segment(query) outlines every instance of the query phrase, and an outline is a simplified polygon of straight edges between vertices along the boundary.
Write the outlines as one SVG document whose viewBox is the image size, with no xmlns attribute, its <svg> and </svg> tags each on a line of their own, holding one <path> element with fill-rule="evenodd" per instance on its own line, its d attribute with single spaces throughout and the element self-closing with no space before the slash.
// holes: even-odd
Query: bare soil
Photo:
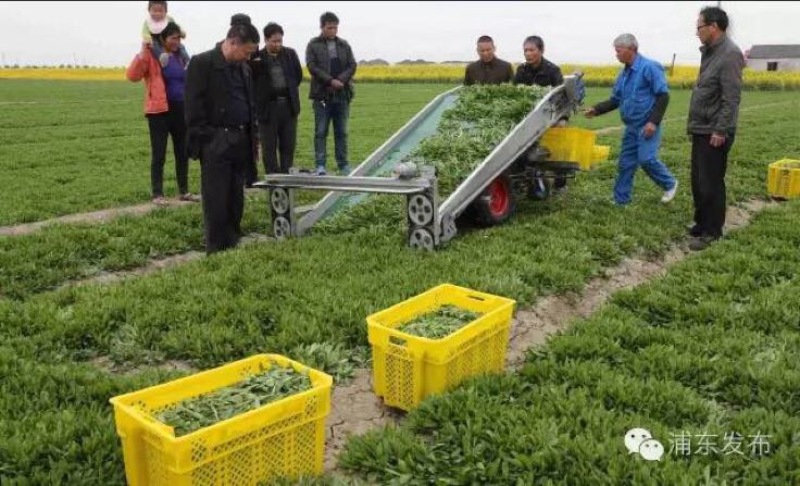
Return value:
<svg viewBox="0 0 800 486">
<path fill-rule="evenodd" d="M 144 215 L 160 207 L 176 207 L 194 203 L 175 199 L 170 199 L 163 205 L 157 205 L 153 203 L 148 203 L 132 206 L 112 208 L 91 212 L 73 214 L 36 222 L 11 226 L 0 227 L 0 236 L 19 236 L 32 233 L 52 224 L 98 223 L 110 221 L 124 215 L 128 215 L 139 216 Z"/>
</svg>

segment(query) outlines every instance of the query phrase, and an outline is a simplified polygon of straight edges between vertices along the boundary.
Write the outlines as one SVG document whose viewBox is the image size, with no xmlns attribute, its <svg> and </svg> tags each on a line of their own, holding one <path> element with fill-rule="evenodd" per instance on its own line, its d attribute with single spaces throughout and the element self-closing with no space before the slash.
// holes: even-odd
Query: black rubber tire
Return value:
<svg viewBox="0 0 800 486">
<path fill-rule="evenodd" d="M 527 196 L 531 199 L 538 201 L 542 201 L 547 199 L 551 195 L 552 189 L 552 182 L 550 178 L 536 178 L 530 182 L 528 189 Z M 538 186 L 538 180 L 541 180 L 544 186 L 544 190 L 541 190 Z"/>
<path fill-rule="evenodd" d="M 501 224 L 510 218 L 516 210 L 516 199 L 510 178 L 504 174 L 494 180 L 472 204 L 475 221 L 478 225 L 485 226 L 492 226 Z"/>
</svg>

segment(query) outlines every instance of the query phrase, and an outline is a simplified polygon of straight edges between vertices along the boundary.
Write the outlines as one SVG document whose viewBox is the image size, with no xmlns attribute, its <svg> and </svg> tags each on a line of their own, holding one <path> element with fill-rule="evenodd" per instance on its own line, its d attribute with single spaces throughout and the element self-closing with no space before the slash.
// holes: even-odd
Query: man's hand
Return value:
<svg viewBox="0 0 800 486">
<path fill-rule="evenodd" d="M 344 83 L 337 79 L 332 79 L 331 81 L 331 85 L 336 91 L 340 90 L 344 87 Z"/>
<path fill-rule="evenodd" d="M 712 133 L 711 137 L 710 138 L 710 145 L 715 148 L 720 147 L 724 145 L 726 140 L 726 136 L 724 134 Z"/>
<path fill-rule="evenodd" d="M 648 122 L 644 127 L 642 131 L 642 133 L 645 139 L 648 139 L 652 137 L 655 133 L 657 129 L 657 126 L 653 123 L 652 122 Z"/>
<path fill-rule="evenodd" d="M 145 41 L 146 42 L 142 42 L 140 54 L 141 57 L 145 58 L 149 55 L 150 47 L 150 43 Z"/>
<path fill-rule="evenodd" d="M 594 107 L 589 107 L 591 108 L 586 109 L 583 113 L 586 118 L 592 118 L 596 116 L 598 116 Z"/>
</svg>

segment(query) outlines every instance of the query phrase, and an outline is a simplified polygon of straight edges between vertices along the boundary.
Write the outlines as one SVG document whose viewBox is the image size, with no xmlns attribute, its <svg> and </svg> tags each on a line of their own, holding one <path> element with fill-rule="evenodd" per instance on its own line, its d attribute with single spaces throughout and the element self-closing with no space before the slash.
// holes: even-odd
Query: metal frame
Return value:
<svg viewBox="0 0 800 486">
<path fill-rule="evenodd" d="M 254 182 L 253 187 L 268 189 L 268 201 L 273 223 L 273 235 L 279 240 L 302 235 L 298 223 L 303 220 L 298 218 L 300 213 L 295 206 L 295 191 L 299 189 L 311 189 L 344 192 L 375 193 L 406 195 L 409 247 L 432 250 L 440 245 L 440 235 L 437 224 L 439 214 L 438 185 L 434 169 L 430 167 L 423 167 L 417 177 L 407 178 L 318 176 L 289 174 L 275 174 L 267 175 L 264 181 Z"/>
<path fill-rule="evenodd" d="M 406 195 L 407 206 L 408 240 L 410 246 L 431 250 L 452 239 L 457 233 L 455 221 L 492 181 L 506 172 L 524 154 L 538 158 L 537 143 L 543 134 L 565 117 L 576 111 L 584 96 L 584 88 L 581 81 L 582 73 L 565 76 L 563 84 L 550 90 L 528 115 L 512 130 L 468 177 L 442 202 L 438 201 L 438 186 L 433 167 L 423 167 L 416 178 L 394 178 L 366 176 L 378 168 L 385 158 L 410 136 L 419 135 L 415 133 L 427 118 L 455 96 L 460 86 L 439 95 L 346 177 L 296 174 L 271 174 L 253 186 L 269 189 L 269 201 L 276 238 L 281 239 L 291 236 L 301 236 L 326 214 L 346 192 L 388 193 Z M 331 191 L 299 219 L 294 203 L 294 191 L 301 188 Z"/>
<path fill-rule="evenodd" d="M 460 90 L 462 86 L 458 86 L 441 94 L 436 97 L 376 150 L 362 163 L 352 170 L 348 177 L 365 176 L 379 166 L 383 159 L 393 151 L 401 142 L 414 133 L 417 129 L 428 117 L 442 106 Z M 299 221 L 297 229 L 299 235 L 306 233 L 315 223 L 324 217 L 333 206 L 344 195 L 338 192 L 331 192 L 325 196 L 308 212 Z"/>
</svg>

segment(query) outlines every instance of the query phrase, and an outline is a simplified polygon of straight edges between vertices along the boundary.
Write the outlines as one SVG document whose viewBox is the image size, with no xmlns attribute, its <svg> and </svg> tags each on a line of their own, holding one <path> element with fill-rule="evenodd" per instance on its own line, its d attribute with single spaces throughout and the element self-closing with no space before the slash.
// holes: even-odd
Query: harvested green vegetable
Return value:
<svg viewBox="0 0 800 486">
<path fill-rule="evenodd" d="M 444 306 L 437 310 L 423 315 L 399 327 L 398 330 L 405 333 L 431 339 L 439 339 L 449 335 L 480 317 L 480 314 L 469 311 L 453 306 Z"/>
<path fill-rule="evenodd" d="M 235 385 L 218 389 L 213 392 L 179 402 L 157 415 L 158 420 L 174 428 L 175 436 L 179 437 L 260 407 L 288 396 L 308 390 L 312 387 L 310 377 L 305 373 L 300 373 L 291 368 L 283 368 L 279 366 L 274 366 L 268 370 L 250 376 Z"/>
<path fill-rule="evenodd" d="M 461 184 L 470 174 L 534 107 L 550 89 L 538 86 L 488 85 L 475 85 L 462 88 L 459 97 L 451 108 L 445 111 L 435 133 L 421 141 L 417 147 L 400 161 L 436 167 L 440 198 L 445 198 Z M 391 228 L 402 232 L 405 227 L 405 202 L 393 195 L 374 195 L 364 202 L 317 223 L 313 231 L 317 234 L 332 234 L 366 228 Z"/>
</svg>

